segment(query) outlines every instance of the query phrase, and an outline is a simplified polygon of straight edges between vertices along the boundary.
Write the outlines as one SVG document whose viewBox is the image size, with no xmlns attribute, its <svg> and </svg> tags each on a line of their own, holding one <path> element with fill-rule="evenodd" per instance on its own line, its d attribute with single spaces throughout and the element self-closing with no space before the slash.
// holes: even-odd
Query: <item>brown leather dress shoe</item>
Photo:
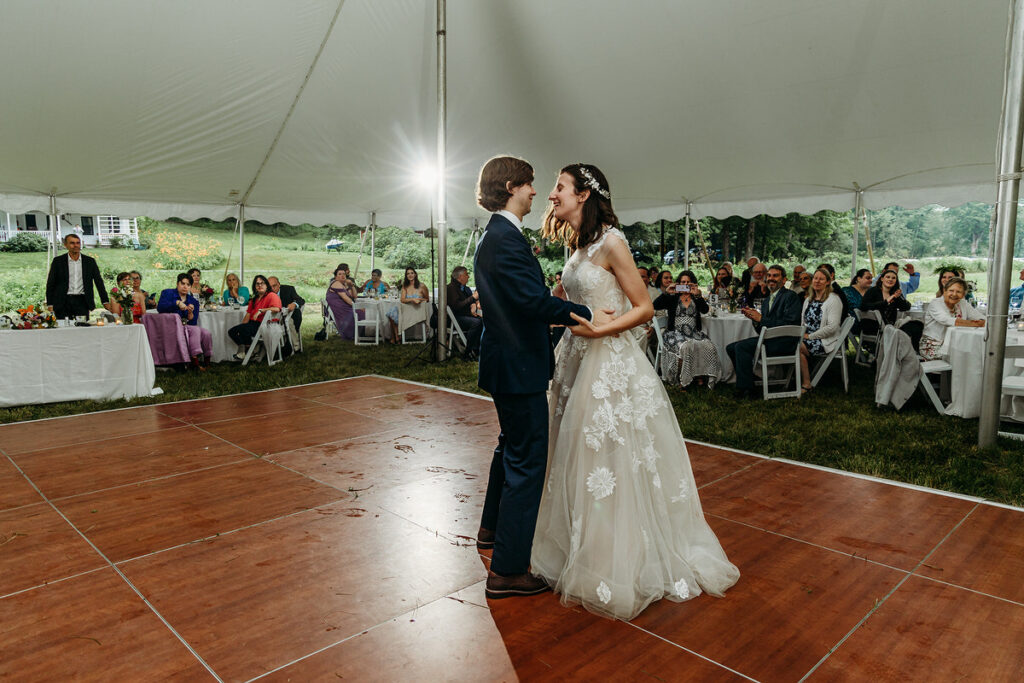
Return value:
<svg viewBox="0 0 1024 683">
<path fill-rule="evenodd" d="M 504 598 L 534 595 L 548 591 L 550 588 L 544 580 L 529 573 L 507 576 L 502 576 L 489 571 L 486 583 L 485 594 L 488 599 L 500 599 Z"/>
<path fill-rule="evenodd" d="M 495 531 L 480 527 L 477 538 L 477 545 L 478 549 L 493 549 L 495 540 Z"/>
</svg>

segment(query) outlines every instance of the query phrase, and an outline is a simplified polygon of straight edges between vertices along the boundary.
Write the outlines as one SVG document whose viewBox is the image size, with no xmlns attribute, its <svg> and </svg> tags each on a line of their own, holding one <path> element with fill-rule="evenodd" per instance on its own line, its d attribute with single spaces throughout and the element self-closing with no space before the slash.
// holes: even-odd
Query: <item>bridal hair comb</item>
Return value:
<svg viewBox="0 0 1024 683">
<path fill-rule="evenodd" d="M 610 193 L 608 190 L 601 188 L 599 183 L 588 168 L 584 165 L 580 165 L 580 173 L 584 178 L 588 187 L 599 194 L 606 199 L 610 199 Z"/>
</svg>

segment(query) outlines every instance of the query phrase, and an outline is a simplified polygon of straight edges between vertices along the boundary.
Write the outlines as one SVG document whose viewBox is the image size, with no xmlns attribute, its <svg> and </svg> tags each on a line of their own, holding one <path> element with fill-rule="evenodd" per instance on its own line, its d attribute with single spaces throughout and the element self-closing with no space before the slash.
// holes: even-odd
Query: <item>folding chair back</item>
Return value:
<svg viewBox="0 0 1024 683">
<path fill-rule="evenodd" d="M 379 308 L 376 302 L 369 302 L 357 299 L 353 304 L 354 330 L 353 342 L 357 345 L 364 344 L 378 345 L 380 342 L 382 322 L 379 317 Z M 363 319 L 358 318 L 360 310 L 364 315 Z"/>
<path fill-rule="evenodd" d="M 469 348 L 467 338 L 456 319 L 455 315 L 450 306 L 446 306 L 448 323 L 448 337 L 451 347 L 451 351 L 454 351 L 454 344 L 456 339 L 461 343 L 463 351 Z"/>
<path fill-rule="evenodd" d="M 848 388 L 849 380 L 846 356 L 846 345 L 845 341 L 850 333 L 856 319 L 852 316 L 848 316 L 843 322 L 840 329 L 839 336 L 840 341 L 835 348 L 820 360 L 815 371 L 812 376 L 811 385 L 816 387 L 825 372 L 834 360 L 838 360 L 840 364 L 841 368 L 844 391 L 848 393 Z"/>
<path fill-rule="evenodd" d="M 283 352 L 285 331 L 280 314 L 274 314 L 267 312 L 264 317 L 243 360 L 242 365 L 247 365 L 257 347 L 262 343 L 269 367 L 283 360 Z"/>
<path fill-rule="evenodd" d="M 801 388 L 800 345 L 806 327 L 802 324 L 781 326 L 769 328 L 762 327 L 755 349 L 755 364 L 760 370 L 764 399 L 794 397 L 800 397 Z M 797 341 L 793 353 L 777 356 L 769 356 L 763 342 L 771 339 L 795 337 Z M 789 368 L 783 378 L 773 380 L 769 378 L 770 367 L 784 366 Z M 774 392 L 769 391 L 769 384 L 778 384 L 784 387 L 782 391 Z M 795 385 L 793 390 L 787 390 L 788 384 L 795 375 Z"/>
<path fill-rule="evenodd" d="M 866 311 L 855 309 L 861 323 L 861 328 L 855 361 L 859 365 L 870 365 L 876 354 L 867 350 L 864 345 L 866 341 L 871 344 L 873 349 L 877 349 L 878 344 L 880 344 L 885 323 L 880 314 L 877 310 L 870 310 Z M 876 328 L 874 332 L 869 333 L 865 331 L 864 323 L 866 320 L 875 324 Z"/>
<path fill-rule="evenodd" d="M 326 299 L 322 299 L 321 304 L 323 321 L 326 337 L 327 339 L 333 331 L 337 335 L 337 327 L 333 312 L 329 305 L 327 303 Z"/>
</svg>

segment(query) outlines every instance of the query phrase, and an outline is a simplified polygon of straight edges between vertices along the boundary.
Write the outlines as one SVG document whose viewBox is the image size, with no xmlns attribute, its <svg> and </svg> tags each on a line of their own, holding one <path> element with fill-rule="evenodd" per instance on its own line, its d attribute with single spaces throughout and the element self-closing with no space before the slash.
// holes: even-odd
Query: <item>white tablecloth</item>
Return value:
<svg viewBox="0 0 1024 683">
<path fill-rule="evenodd" d="M 4 407 L 85 399 L 106 400 L 144 396 L 161 393 L 159 389 L 154 389 L 155 368 L 144 325 L 78 327 L 40 330 L 0 331 L 0 406 Z"/>
<path fill-rule="evenodd" d="M 232 360 L 239 347 L 231 340 L 227 333 L 229 329 L 241 323 L 245 316 L 246 308 L 233 309 L 229 307 L 224 307 L 214 311 L 201 311 L 199 316 L 198 325 L 204 328 L 210 330 L 212 339 L 212 356 L 211 361 L 217 363 Z"/>
<path fill-rule="evenodd" d="M 722 376 L 720 381 L 727 382 L 735 382 L 733 365 L 726 352 L 727 344 L 757 335 L 750 320 L 741 314 L 737 313 L 720 313 L 715 317 L 711 317 L 710 312 L 701 316 L 702 327 L 715 345 L 722 367 Z"/>
<path fill-rule="evenodd" d="M 951 403 L 946 408 L 947 415 L 969 418 L 979 417 L 980 412 L 982 377 L 985 354 L 985 328 L 952 327 L 947 332 L 944 347 L 948 362 L 952 367 L 950 386 Z M 1017 398 L 1004 398 L 1000 407 L 1000 414 L 1010 416 L 1018 420 L 1024 420 L 1024 400 Z M 1017 366 L 1013 360 L 1004 361 L 1003 377 L 1021 374 L 1024 368 Z M 1024 332 L 1009 329 L 1006 341 L 1008 345 L 1024 343 Z"/>
</svg>

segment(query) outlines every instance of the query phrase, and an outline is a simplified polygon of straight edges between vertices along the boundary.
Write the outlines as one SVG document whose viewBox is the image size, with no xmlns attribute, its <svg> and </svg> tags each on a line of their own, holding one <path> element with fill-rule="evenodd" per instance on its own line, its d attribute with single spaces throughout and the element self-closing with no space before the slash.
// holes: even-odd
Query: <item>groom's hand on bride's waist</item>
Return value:
<svg viewBox="0 0 1024 683">
<path fill-rule="evenodd" d="M 570 327 L 571 332 L 577 336 L 588 338 L 598 338 L 612 334 L 605 329 L 615 318 L 614 310 L 610 309 L 598 309 L 593 312 L 593 321 L 588 320 L 574 313 L 569 315 L 579 324 Z"/>
</svg>

